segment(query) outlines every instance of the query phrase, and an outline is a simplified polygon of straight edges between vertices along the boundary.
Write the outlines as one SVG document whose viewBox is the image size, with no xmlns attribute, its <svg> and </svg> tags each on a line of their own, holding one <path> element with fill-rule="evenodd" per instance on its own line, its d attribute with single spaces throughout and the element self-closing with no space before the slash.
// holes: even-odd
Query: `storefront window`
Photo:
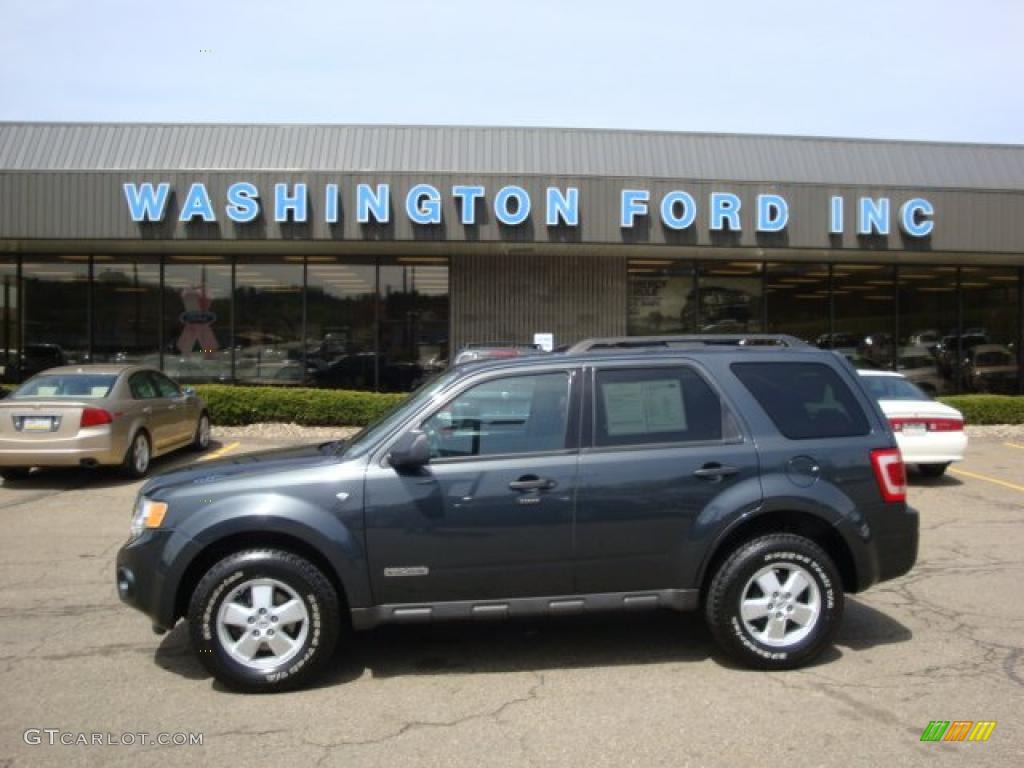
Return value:
<svg viewBox="0 0 1024 768">
<path fill-rule="evenodd" d="M 636 336 L 690 333 L 696 331 L 696 295 L 694 289 L 694 267 L 691 261 L 673 261 L 665 259 L 635 259 L 628 262 L 628 311 L 627 326 L 628 334 Z"/>
<path fill-rule="evenodd" d="M 376 266 L 372 263 L 357 264 L 332 257 L 310 256 L 307 268 L 307 375 L 309 382 L 317 386 L 351 389 L 373 389 L 375 385 L 375 328 Z"/>
<path fill-rule="evenodd" d="M 230 323 L 231 319 L 231 266 L 226 256 L 175 256 L 168 257 L 164 267 L 164 319 L 163 332 L 164 344 L 163 369 L 169 376 L 187 382 L 226 381 L 231 379 Z"/>
<path fill-rule="evenodd" d="M 93 360 L 97 362 L 128 362 L 159 366 L 159 319 L 160 273 L 158 257 L 115 263 L 110 256 L 93 256 L 93 303 L 94 309 Z"/>
<path fill-rule="evenodd" d="M 1003 268 L 961 267 L 960 278 L 963 326 L 960 347 L 962 369 L 961 382 L 964 390 L 970 392 L 1013 394 L 1018 393 L 1019 379 L 1020 307 L 1018 303 L 1018 275 L 1016 270 Z"/>
<path fill-rule="evenodd" d="M 13 261 L 0 261 L 0 310 L 0 361 L 0 380 L 7 382 L 17 381 L 17 366 L 19 339 L 18 325 L 19 321 L 17 279 L 17 264 Z"/>
<path fill-rule="evenodd" d="M 89 362 L 89 275 L 88 256 L 62 256 L 46 262 L 40 261 L 24 262 L 22 270 L 23 277 L 21 317 L 24 329 L 21 361 L 15 363 L 18 379 L 24 379 L 44 369 L 58 365 Z"/>
<path fill-rule="evenodd" d="M 790 334 L 810 343 L 828 345 L 830 305 L 829 296 L 829 265 L 819 263 L 791 263 L 771 262 L 766 265 L 765 297 L 768 332 Z"/>
<path fill-rule="evenodd" d="M 691 301 L 687 306 L 697 311 L 691 311 L 701 333 L 754 333 L 762 331 L 762 263 L 748 262 L 707 262 L 699 265 L 699 306 L 695 308 Z"/>
<path fill-rule="evenodd" d="M 302 257 L 287 258 L 289 263 L 275 263 L 240 259 L 236 265 L 235 304 L 235 376 L 239 381 L 278 384 L 300 383 L 304 379 L 302 335 L 303 270 Z"/>
<path fill-rule="evenodd" d="M 876 368 L 890 368 L 895 364 L 896 346 L 894 335 L 896 323 L 895 267 L 884 265 L 838 264 L 833 267 L 833 285 L 834 327 L 830 337 L 826 338 L 822 346 L 842 350 L 857 365 Z"/>
<path fill-rule="evenodd" d="M 446 366 L 449 354 L 448 341 L 449 297 L 447 260 L 442 258 L 420 257 L 401 257 L 391 263 L 382 263 L 379 269 L 379 337 L 378 388 L 383 391 L 406 391 Z"/>
<path fill-rule="evenodd" d="M 957 318 L 957 268 L 944 266 L 932 267 L 905 266 L 899 268 L 899 346 L 897 356 L 897 369 L 920 388 L 932 395 L 952 394 L 957 390 L 956 374 Z"/>
</svg>

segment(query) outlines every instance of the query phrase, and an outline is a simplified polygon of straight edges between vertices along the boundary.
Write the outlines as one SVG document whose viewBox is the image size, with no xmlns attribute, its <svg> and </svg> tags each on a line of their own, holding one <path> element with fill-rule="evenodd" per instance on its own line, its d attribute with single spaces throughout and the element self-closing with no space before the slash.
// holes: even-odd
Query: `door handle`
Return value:
<svg viewBox="0 0 1024 768">
<path fill-rule="evenodd" d="M 738 467 L 727 466 L 715 463 L 709 463 L 694 471 L 693 475 L 698 478 L 714 481 L 719 481 L 725 477 L 737 474 L 739 471 Z"/>
<path fill-rule="evenodd" d="M 508 487 L 513 490 L 521 491 L 538 490 L 546 490 L 556 487 L 556 482 L 548 478 L 540 477 L 532 475 L 525 475 L 517 480 L 509 483 Z"/>
<path fill-rule="evenodd" d="M 150 414 L 152 411 L 152 407 L 148 406 L 147 406 L 142 409 L 143 413 Z"/>
</svg>

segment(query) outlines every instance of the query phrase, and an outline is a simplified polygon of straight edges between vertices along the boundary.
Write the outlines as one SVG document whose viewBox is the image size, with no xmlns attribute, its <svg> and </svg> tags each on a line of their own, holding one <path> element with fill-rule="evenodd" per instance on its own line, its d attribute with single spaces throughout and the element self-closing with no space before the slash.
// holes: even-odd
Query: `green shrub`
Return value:
<svg viewBox="0 0 1024 768">
<path fill-rule="evenodd" d="M 943 402 L 963 412 L 967 425 L 1024 424 L 1024 396 L 996 395 L 987 395 L 980 394 L 943 397 L 939 398 Z"/>
<path fill-rule="evenodd" d="M 363 426 L 405 398 L 405 394 L 386 394 L 356 391 L 282 387 L 262 387 L 215 384 L 196 385 L 197 392 L 207 403 L 212 422 L 216 425 L 243 425 L 262 422 L 292 422 L 309 426 Z"/>
</svg>

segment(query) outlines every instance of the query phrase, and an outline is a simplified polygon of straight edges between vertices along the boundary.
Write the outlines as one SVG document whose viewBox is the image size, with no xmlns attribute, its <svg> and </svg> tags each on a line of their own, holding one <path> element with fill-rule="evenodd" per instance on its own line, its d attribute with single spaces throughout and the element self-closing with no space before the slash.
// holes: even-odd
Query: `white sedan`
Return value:
<svg viewBox="0 0 1024 768">
<path fill-rule="evenodd" d="M 876 370 L 859 370 L 860 375 L 867 389 L 876 399 L 893 430 L 905 463 L 917 464 L 922 474 L 928 477 L 940 477 L 951 463 L 962 460 L 968 444 L 962 412 L 934 400 L 899 373 Z"/>
</svg>

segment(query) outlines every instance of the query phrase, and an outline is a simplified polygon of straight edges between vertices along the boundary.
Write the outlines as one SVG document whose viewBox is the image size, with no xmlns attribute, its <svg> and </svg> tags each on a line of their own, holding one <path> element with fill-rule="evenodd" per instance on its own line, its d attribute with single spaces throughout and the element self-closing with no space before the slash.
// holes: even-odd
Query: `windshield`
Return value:
<svg viewBox="0 0 1024 768">
<path fill-rule="evenodd" d="M 117 378 L 116 374 L 46 374 L 37 376 L 30 379 L 8 396 L 13 399 L 37 397 L 80 399 L 98 399 L 106 397 L 110 392 Z"/>
<path fill-rule="evenodd" d="M 986 352 L 977 355 L 976 364 L 980 366 L 993 366 L 1012 365 L 1012 359 L 1010 355 L 1000 352 Z"/>
<path fill-rule="evenodd" d="M 931 398 L 916 386 L 905 379 L 895 376 L 879 376 L 863 376 L 862 380 L 870 393 L 877 400 L 931 400 Z"/>
<path fill-rule="evenodd" d="M 404 400 L 365 427 L 344 444 L 343 458 L 350 459 L 363 455 L 370 447 L 374 445 L 379 437 L 385 435 L 410 414 L 432 399 L 455 379 L 457 374 L 453 371 L 428 380 Z"/>
</svg>

